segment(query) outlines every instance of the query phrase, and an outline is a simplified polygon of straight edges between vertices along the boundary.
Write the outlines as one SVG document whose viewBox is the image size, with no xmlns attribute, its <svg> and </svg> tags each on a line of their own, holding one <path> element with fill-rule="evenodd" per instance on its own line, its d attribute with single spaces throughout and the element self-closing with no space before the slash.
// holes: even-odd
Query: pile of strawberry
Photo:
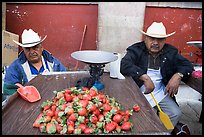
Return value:
<svg viewBox="0 0 204 137">
<path fill-rule="evenodd" d="M 53 91 L 55 94 L 51 100 L 48 100 L 42 103 L 41 108 L 42 108 L 42 112 L 37 118 L 33 124 L 33 127 L 39 128 L 40 132 L 51 134 L 90 134 L 113 133 L 125 133 L 126 131 L 130 131 L 133 126 L 129 118 L 132 114 L 133 110 L 139 112 L 140 108 L 137 104 L 130 110 L 122 110 L 122 106 L 113 98 L 109 97 L 109 96 L 102 93 L 93 88 L 87 89 L 89 88 L 82 88 L 78 89 L 75 87 L 70 87 L 72 88 L 67 88 L 61 91 Z"/>
</svg>

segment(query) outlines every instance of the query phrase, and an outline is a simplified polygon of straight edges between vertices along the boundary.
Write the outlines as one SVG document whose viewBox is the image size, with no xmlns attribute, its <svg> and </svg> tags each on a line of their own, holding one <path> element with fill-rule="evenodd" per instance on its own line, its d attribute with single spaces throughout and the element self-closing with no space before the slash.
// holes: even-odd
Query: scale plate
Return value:
<svg viewBox="0 0 204 137">
<path fill-rule="evenodd" d="M 191 41 L 187 42 L 187 44 L 200 48 L 202 48 L 202 41 Z"/>
<path fill-rule="evenodd" d="M 113 54 L 115 53 L 113 53 L 104 51 L 92 50 L 83 50 L 81 51 L 77 51 L 72 53 L 71 56 L 75 59 L 83 62 L 89 64 L 106 64 L 117 60 L 119 58 Z"/>
</svg>

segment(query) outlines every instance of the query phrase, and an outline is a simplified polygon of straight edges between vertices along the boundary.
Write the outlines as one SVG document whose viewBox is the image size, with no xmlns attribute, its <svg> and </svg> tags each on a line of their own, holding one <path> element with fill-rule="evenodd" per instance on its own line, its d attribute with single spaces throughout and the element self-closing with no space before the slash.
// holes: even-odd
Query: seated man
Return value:
<svg viewBox="0 0 204 137">
<path fill-rule="evenodd" d="M 149 93 L 153 93 L 162 110 L 168 115 L 174 127 L 178 122 L 182 114 L 178 105 L 175 101 L 175 95 L 177 94 L 180 82 L 188 79 L 194 69 L 192 63 L 178 53 L 178 49 L 171 45 L 166 43 L 166 38 L 174 34 L 175 32 L 170 34 L 166 34 L 166 30 L 165 26 L 161 23 L 153 22 L 146 32 L 141 31 L 145 36 L 144 41 L 136 43 L 127 48 L 127 52 L 125 56 L 121 59 L 121 73 L 127 76 L 131 76 L 140 88 L 141 91 L 149 102 L 151 106 L 157 109 L 156 105 L 154 101 Z"/>
<path fill-rule="evenodd" d="M 12 62 L 7 69 L 6 72 L 4 80 L 3 90 L 3 94 L 6 95 L 11 95 L 16 92 L 17 87 L 18 89 L 18 87 L 14 84 L 19 83 L 23 85 L 39 74 L 46 72 L 62 71 L 66 71 L 66 69 L 61 62 L 57 59 L 50 53 L 48 51 L 44 50 L 42 46 L 42 42 L 45 40 L 46 36 L 42 39 L 41 38 L 38 34 L 31 29 L 27 30 L 25 29 L 22 34 L 22 43 L 16 42 L 18 41 L 13 40 L 14 42 L 22 47 L 23 51 L 21 51 L 17 59 Z"/>
</svg>

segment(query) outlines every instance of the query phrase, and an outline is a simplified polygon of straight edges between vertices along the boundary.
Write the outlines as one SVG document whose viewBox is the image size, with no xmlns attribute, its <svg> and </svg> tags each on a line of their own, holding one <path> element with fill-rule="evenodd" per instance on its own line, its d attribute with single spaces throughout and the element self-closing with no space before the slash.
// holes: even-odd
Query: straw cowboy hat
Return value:
<svg viewBox="0 0 204 137">
<path fill-rule="evenodd" d="M 158 23 L 157 22 L 153 22 L 147 29 L 147 30 L 146 34 L 144 31 L 141 31 L 142 33 L 148 36 L 156 38 L 165 38 L 170 36 L 174 34 L 175 34 L 175 32 L 169 33 L 171 34 L 166 34 L 166 29 L 162 22 Z"/>
<path fill-rule="evenodd" d="M 32 47 L 39 44 L 43 41 L 44 41 L 47 36 L 47 34 L 42 40 L 41 38 L 38 34 L 38 33 L 35 32 L 31 29 L 27 30 L 25 29 L 22 34 L 21 39 L 22 37 L 22 43 L 20 43 L 14 40 L 13 41 L 17 44 L 23 47 Z"/>
</svg>

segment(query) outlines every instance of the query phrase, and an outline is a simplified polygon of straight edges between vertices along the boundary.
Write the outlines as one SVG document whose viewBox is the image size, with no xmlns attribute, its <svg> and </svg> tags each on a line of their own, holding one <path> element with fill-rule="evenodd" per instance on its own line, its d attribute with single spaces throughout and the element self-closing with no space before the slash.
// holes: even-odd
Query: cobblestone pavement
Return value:
<svg viewBox="0 0 204 137">
<path fill-rule="evenodd" d="M 202 135 L 202 120 L 200 123 L 199 121 L 202 108 L 202 95 L 198 92 L 188 86 L 184 84 L 181 84 L 179 88 L 178 94 L 176 95 L 176 99 L 180 107 L 183 114 L 180 121 L 181 122 L 188 125 L 189 129 L 190 129 L 191 135 Z"/>
</svg>

